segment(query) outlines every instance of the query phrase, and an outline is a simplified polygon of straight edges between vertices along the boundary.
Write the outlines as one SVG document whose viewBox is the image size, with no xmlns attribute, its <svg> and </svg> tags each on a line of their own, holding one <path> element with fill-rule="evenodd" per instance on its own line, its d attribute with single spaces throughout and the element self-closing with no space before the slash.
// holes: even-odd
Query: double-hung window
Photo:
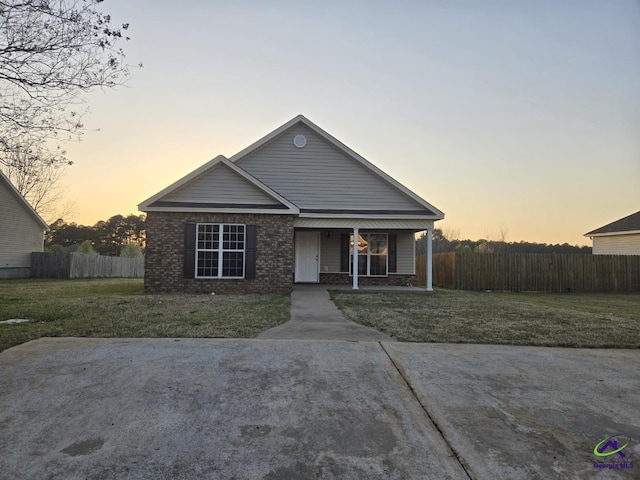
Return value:
<svg viewBox="0 0 640 480">
<path fill-rule="evenodd" d="M 196 237 L 196 263 L 195 268 L 196 278 L 244 278 L 245 266 L 245 225 L 231 224 L 204 224 L 197 224 Z"/>
<path fill-rule="evenodd" d="M 388 235 L 385 233 L 364 233 L 359 235 L 357 248 L 358 256 L 358 276 L 387 276 L 388 270 Z M 350 274 L 353 274 L 354 237 L 350 235 Z"/>
</svg>

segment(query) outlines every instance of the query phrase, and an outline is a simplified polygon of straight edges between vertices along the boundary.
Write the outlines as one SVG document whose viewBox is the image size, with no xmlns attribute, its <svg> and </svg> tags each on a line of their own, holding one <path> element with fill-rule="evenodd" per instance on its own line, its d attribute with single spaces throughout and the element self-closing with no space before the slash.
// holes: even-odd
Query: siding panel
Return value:
<svg viewBox="0 0 640 480">
<path fill-rule="evenodd" d="M 397 274 L 415 274 L 414 243 L 415 245 L 414 232 L 404 232 L 400 231 L 395 233 L 397 234 Z"/>
<path fill-rule="evenodd" d="M 340 233 L 333 232 L 331 238 L 328 238 L 328 233 L 324 230 L 321 234 L 321 242 L 320 273 L 340 273 L 341 236 Z"/>
<path fill-rule="evenodd" d="M 162 201 L 181 202 L 244 204 L 253 204 L 270 205 L 280 203 L 247 180 L 223 165 L 219 165 L 191 181 L 166 197 Z"/>
<path fill-rule="evenodd" d="M 237 161 L 238 165 L 302 209 L 341 209 L 426 210 L 401 192 L 302 124 L 297 124 L 269 142 L 262 148 Z M 301 149 L 294 146 L 293 139 L 299 133 L 307 138 L 307 145 Z"/>
<path fill-rule="evenodd" d="M 25 209 L 8 189 L 4 183 L 0 182 L 0 268 L 30 267 L 30 252 L 43 252 L 43 228 Z"/>
<path fill-rule="evenodd" d="M 593 246 L 592 253 L 595 255 L 640 255 L 640 234 L 630 234 L 628 235 L 621 235 L 597 237 L 593 237 Z"/>
</svg>

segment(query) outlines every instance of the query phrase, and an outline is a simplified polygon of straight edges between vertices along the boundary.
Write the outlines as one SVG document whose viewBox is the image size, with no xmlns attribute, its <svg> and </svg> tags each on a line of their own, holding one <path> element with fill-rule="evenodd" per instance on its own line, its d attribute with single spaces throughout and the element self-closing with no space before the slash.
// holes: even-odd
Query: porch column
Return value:
<svg viewBox="0 0 640 480">
<path fill-rule="evenodd" d="M 433 228 L 427 228 L 426 243 L 426 292 L 433 292 L 432 279 L 432 232 Z"/>
<path fill-rule="evenodd" d="M 354 226 L 353 231 L 353 237 L 354 241 L 353 250 L 353 285 L 352 290 L 358 290 L 358 248 L 359 228 Z"/>
</svg>

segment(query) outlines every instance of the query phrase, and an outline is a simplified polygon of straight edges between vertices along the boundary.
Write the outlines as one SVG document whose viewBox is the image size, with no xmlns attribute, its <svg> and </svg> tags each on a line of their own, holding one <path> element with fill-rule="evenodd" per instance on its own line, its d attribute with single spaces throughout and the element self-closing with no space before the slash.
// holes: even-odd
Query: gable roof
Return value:
<svg viewBox="0 0 640 480">
<path fill-rule="evenodd" d="M 302 214 L 343 214 L 352 213 L 357 215 L 369 213 L 381 215 L 390 214 L 419 215 L 437 220 L 444 218 L 444 213 L 420 197 L 302 115 L 297 116 L 229 159 L 239 165 L 295 203 L 300 209 Z M 343 157 L 351 161 L 353 168 L 359 168 L 360 175 L 366 175 L 379 186 L 387 187 L 384 191 L 372 191 L 371 196 L 377 199 L 395 200 L 395 208 L 347 210 L 350 202 L 344 200 L 356 194 L 346 177 L 341 186 L 335 184 L 341 180 L 340 176 L 329 179 L 337 203 L 341 204 L 341 208 L 321 208 L 317 205 L 312 208 L 305 208 L 305 200 L 313 191 L 324 188 L 322 175 L 327 172 L 317 171 L 317 164 L 310 168 L 317 175 L 310 178 L 307 184 L 299 187 L 297 192 L 293 187 L 293 183 L 282 180 L 271 185 L 270 181 L 274 181 L 265 170 L 260 168 L 260 161 L 251 159 L 257 156 L 272 143 L 283 136 L 284 132 L 295 132 L 295 128 L 302 126 L 311 132 L 323 142 L 331 146 Z M 302 180 L 307 166 L 300 163 L 293 165 L 293 175 L 297 175 L 298 181 Z M 328 155 L 324 154 L 321 160 L 326 161 Z M 282 163 L 282 156 L 278 156 L 277 161 Z M 342 198 L 335 193 L 343 193 Z M 344 171 L 344 164 L 339 168 Z"/>
<path fill-rule="evenodd" d="M 299 213 L 297 207 L 242 169 L 229 161 L 226 157 L 219 155 L 199 168 L 143 202 L 137 207 L 142 211 L 188 211 L 235 212 L 249 210 L 254 213 Z"/>
<path fill-rule="evenodd" d="M 622 218 L 604 226 L 587 233 L 583 236 L 595 236 L 616 235 L 627 234 L 640 233 L 640 211 L 637 212 Z"/>
<path fill-rule="evenodd" d="M 0 171 L 0 183 L 4 184 L 12 195 L 23 208 L 37 223 L 41 225 L 43 230 L 48 232 L 50 229 L 46 222 L 45 222 L 24 197 L 15 187 L 5 175 Z"/>
<path fill-rule="evenodd" d="M 444 218 L 444 214 L 303 116 L 299 115 L 228 159 L 221 155 L 191 173 L 140 204 L 140 211 L 182 211 L 277 213 L 289 213 L 307 217 L 406 218 L 425 220 L 438 220 Z M 296 141 L 302 136 L 304 140 L 300 146 Z"/>
</svg>

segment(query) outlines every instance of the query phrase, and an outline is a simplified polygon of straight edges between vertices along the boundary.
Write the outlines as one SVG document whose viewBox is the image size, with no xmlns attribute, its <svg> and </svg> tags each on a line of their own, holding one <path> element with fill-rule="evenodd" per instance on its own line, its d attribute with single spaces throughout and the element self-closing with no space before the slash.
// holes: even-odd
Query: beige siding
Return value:
<svg viewBox="0 0 640 480">
<path fill-rule="evenodd" d="M 593 246 L 592 253 L 594 254 L 607 255 L 640 255 L 640 234 L 631 234 L 627 235 L 616 235 L 600 237 L 593 237 Z"/>
<path fill-rule="evenodd" d="M 340 272 L 340 240 L 341 236 L 340 233 L 333 233 L 330 239 L 324 230 L 321 234 L 321 254 L 320 263 L 321 273 L 336 273 Z M 415 274 L 414 247 L 414 231 L 398 231 L 396 232 L 387 232 L 397 234 L 397 274 Z"/>
<path fill-rule="evenodd" d="M 321 234 L 321 242 L 320 273 L 340 273 L 340 260 L 341 238 L 341 233 L 333 233 L 330 239 L 328 236 L 327 231 L 323 231 Z"/>
<path fill-rule="evenodd" d="M 43 228 L 9 190 L 5 184 L 0 181 L 0 268 L 30 267 L 30 252 L 43 252 Z"/>
<path fill-rule="evenodd" d="M 397 235 L 397 273 L 402 274 L 415 274 L 414 245 L 414 232 L 410 232 L 395 232 Z"/>
<path fill-rule="evenodd" d="M 324 209 L 423 210 L 423 208 L 404 194 L 302 124 L 297 124 L 269 142 L 263 147 L 245 157 L 238 160 L 237 164 L 277 192 L 302 209 Z M 301 149 L 294 146 L 293 139 L 299 133 L 307 138 L 307 145 Z"/>
<path fill-rule="evenodd" d="M 162 201 L 230 204 L 248 204 L 271 205 L 280 203 L 247 180 L 222 164 L 217 166 L 183 186 L 166 197 Z"/>
</svg>

